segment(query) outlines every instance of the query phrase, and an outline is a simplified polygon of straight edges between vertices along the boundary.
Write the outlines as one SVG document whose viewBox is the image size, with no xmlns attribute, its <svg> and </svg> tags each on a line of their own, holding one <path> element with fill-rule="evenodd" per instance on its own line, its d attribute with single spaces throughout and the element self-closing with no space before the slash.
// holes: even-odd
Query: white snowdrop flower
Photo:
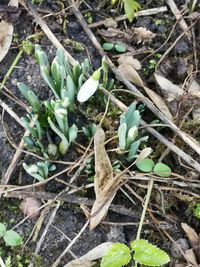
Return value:
<svg viewBox="0 0 200 267">
<path fill-rule="evenodd" d="M 79 91 L 77 96 L 77 100 L 82 103 L 83 102 L 87 101 L 96 91 L 98 89 L 100 76 L 100 69 L 99 69 L 95 71 L 91 77 L 87 80 L 86 81 L 82 86 Z"/>
</svg>

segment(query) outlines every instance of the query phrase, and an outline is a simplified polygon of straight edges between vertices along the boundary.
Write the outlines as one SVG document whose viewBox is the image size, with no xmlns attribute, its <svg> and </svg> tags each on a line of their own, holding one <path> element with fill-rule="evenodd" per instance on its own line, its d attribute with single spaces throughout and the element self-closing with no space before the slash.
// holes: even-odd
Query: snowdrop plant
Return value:
<svg viewBox="0 0 200 267">
<path fill-rule="evenodd" d="M 148 138 L 148 136 L 143 136 L 145 137 L 138 138 L 139 135 L 138 130 L 139 125 L 141 116 L 139 110 L 136 109 L 136 102 L 133 102 L 129 107 L 127 112 L 125 112 L 121 115 L 120 120 L 120 125 L 118 129 L 118 135 L 120 152 L 123 153 L 129 152 L 128 153 L 126 158 L 130 161 L 137 157 L 136 156 L 137 151 L 142 141 L 146 141 Z"/>
<path fill-rule="evenodd" d="M 45 148 L 42 143 L 43 135 L 44 135 L 44 131 L 39 121 L 37 120 L 36 119 L 35 124 L 32 128 L 30 125 L 30 122 L 32 118 L 33 117 L 29 114 L 27 114 L 27 116 L 21 118 L 23 125 L 24 123 L 25 128 L 29 130 L 30 134 L 29 136 L 24 137 L 24 145 L 26 149 L 37 154 L 41 154 L 46 158 L 48 158 L 48 154 L 45 152 Z"/>
<path fill-rule="evenodd" d="M 38 98 L 35 93 L 31 90 L 30 89 L 30 88 L 23 83 L 21 82 L 20 81 L 17 85 L 19 90 L 20 90 L 21 93 L 28 102 L 29 103 L 31 107 L 31 111 L 35 113 L 39 113 L 41 109 L 41 104 Z"/>
<path fill-rule="evenodd" d="M 28 174 L 33 177 L 37 180 L 39 181 L 43 181 L 43 180 L 47 179 L 50 171 L 54 171 L 56 168 L 56 166 L 47 161 L 43 162 L 38 162 L 35 164 L 28 165 L 25 163 L 23 163 L 23 167 Z"/>
<path fill-rule="evenodd" d="M 90 73 L 90 64 L 87 58 L 82 64 L 77 63 L 72 67 L 67 59 L 66 59 L 62 50 L 58 48 L 56 55 L 51 64 L 49 62 L 48 58 L 46 54 L 39 45 L 35 45 L 35 52 L 36 58 L 39 64 L 41 73 L 45 81 L 49 87 L 52 91 L 56 99 L 62 99 L 68 97 L 70 101 L 70 104 L 68 108 L 72 111 L 74 110 L 74 99 L 85 80 L 85 75 Z"/>
<path fill-rule="evenodd" d="M 77 136 L 78 129 L 74 123 L 71 127 L 69 127 L 68 120 L 68 111 L 67 109 L 70 103 L 69 99 L 70 98 L 66 97 L 62 100 L 56 100 L 58 101 L 51 100 L 51 102 L 45 102 L 46 107 L 50 110 L 52 110 L 53 113 L 55 117 L 55 123 L 49 115 L 48 120 L 49 125 L 54 132 L 60 137 L 61 141 L 59 145 L 59 152 L 63 155 L 65 155 L 68 150 L 71 143 L 71 142 L 75 140 Z"/>
</svg>

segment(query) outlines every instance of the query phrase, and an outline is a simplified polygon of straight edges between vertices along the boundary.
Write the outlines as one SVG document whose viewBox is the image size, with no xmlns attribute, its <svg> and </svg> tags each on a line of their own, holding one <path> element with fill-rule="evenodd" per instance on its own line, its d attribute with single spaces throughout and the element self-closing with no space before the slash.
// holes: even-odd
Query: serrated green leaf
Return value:
<svg viewBox="0 0 200 267">
<path fill-rule="evenodd" d="M 155 174 L 156 174 L 161 177 L 169 177 L 171 175 L 171 171 L 170 167 L 163 163 L 157 163 L 154 168 L 154 170 Z"/>
<path fill-rule="evenodd" d="M 131 258 L 130 248 L 124 244 L 118 243 L 114 244 L 113 244 L 106 254 L 102 259 L 100 266 L 101 267 L 120 267 L 124 266 L 130 262 Z"/>
<path fill-rule="evenodd" d="M 134 251 L 135 252 L 134 257 L 133 255 L 134 260 L 143 265 L 150 266 L 159 266 L 167 263 L 171 260 L 170 259 L 167 253 L 155 246 L 149 243 L 145 240 L 136 240 L 131 243 L 131 247 Z"/>
<path fill-rule="evenodd" d="M 0 237 L 3 237 L 5 235 L 6 231 L 6 226 L 2 223 L 0 223 Z"/>
<path fill-rule="evenodd" d="M 152 171 L 155 164 L 154 164 L 153 160 L 149 159 L 150 158 L 145 158 L 145 159 L 137 161 L 136 164 L 137 168 L 142 171 L 145 172 L 150 172 Z"/>
<path fill-rule="evenodd" d="M 18 246 L 22 244 L 22 238 L 16 231 L 10 230 L 8 232 L 7 230 L 3 238 L 7 245 L 10 246 Z"/>
<path fill-rule="evenodd" d="M 134 18 L 135 14 L 135 12 L 139 12 L 138 11 L 141 7 L 137 1 L 133 0 L 123 0 L 124 4 L 124 7 L 125 13 L 130 23 L 131 22 L 132 22 Z"/>
</svg>

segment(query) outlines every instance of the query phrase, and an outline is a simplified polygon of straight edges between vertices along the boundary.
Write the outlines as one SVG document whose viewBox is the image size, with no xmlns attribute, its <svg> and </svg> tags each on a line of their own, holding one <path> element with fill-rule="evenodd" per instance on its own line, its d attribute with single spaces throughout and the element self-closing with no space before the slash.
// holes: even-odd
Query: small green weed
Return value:
<svg viewBox="0 0 200 267">
<path fill-rule="evenodd" d="M 171 260 L 170 259 L 167 253 L 155 246 L 149 243 L 145 240 L 136 240 L 132 242 L 131 241 L 130 248 L 126 245 L 122 243 L 119 243 L 113 244 L 106 254 L 102 259 L 100 266 L 101 267 L 121 267 L 127 265 L 132 259 L 140 264 L 147 266 L 159 266 L 167 263 Z"/>
<path fill-rule="evenodd" d="M 7 230 L 5 225 L 2 223 L 0 223 L 0 238 L 4 238 L 3 239 L 6 244 L 7 245 L 13 247 L 18 246 L 22 244 L 22 238 L 16 231 L 12 230 Z"/>
</svg>

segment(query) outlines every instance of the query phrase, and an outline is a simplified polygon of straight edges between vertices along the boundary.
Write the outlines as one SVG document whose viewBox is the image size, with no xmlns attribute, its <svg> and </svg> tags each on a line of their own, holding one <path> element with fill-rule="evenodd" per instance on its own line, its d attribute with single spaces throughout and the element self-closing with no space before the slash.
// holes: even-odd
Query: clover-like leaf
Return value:
<svg viewBox="0 0 200 267">
<path fill-rule="evenodd" d="M 146 158 L 142 160 L 139 160 L 136 164 L 137 168 L 142 171 L 145 172 L 150 172 L 152 171 L 155 164 L 154 164 L 153 160 L 149 159 L 150 158 Z"/>
<path fill-rule="evenodd" d="M 135 253 L 133 257 L 137 262 L 143 265 L 150 266 L 159 266 L 167 263 L 171 260 L 170 259 L 167 253 L 155 246 L 149 243 L 145 240 L 136 240 L 131 243 L 131 247 L 134 251 Z"/>
<path fill-rule="evenodd" d="M 22 244 L 22 238 L 16 231 L 12 230 L 8 230 L 8 232 L 7 230 L 3 238 L 7 245 L 10 246 L 18 246 Z"/>
<path fill-rule="evenodd" d="M 103 45 L 103 49 L 106 51 L 111 51 L 113 49 L 114 45 L 113 43 L 104 43 Z"/>
<path fill-rule="evenodd" d="M 101 267 L 120 267 L 124 266 L 130 262 L 131 258 L 130 248 L 124 244 L 118 243 L 114 244 L 112 246 L 105 255 L 102 259 L 100 266 Z"/>
<path fill-rule="evenodd" d="M 154 168 L 154 170 L 155 174 L 156 174 L 161 177 L 169 177 L 171 175 L 171 171 L 170 167 L 163 163 L 157 163 Z"/>
<path fill-rule="evenodd" d="M 125 53 L 127 49 L 126 44 L 120 43 L 121 44 L 117 44 L 114 46 L 116 51 L 119 53 Z"/>
</svg>

